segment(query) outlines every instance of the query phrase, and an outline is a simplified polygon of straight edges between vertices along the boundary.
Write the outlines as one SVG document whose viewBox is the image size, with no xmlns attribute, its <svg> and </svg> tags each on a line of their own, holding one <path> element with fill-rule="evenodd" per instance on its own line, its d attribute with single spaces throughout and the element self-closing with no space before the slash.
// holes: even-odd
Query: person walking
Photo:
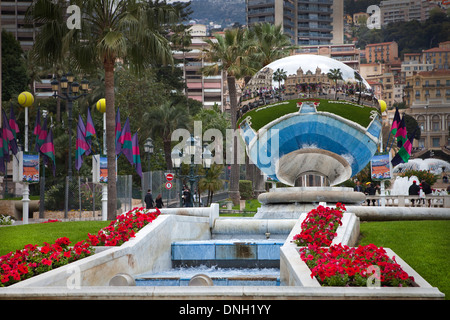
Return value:
<svg viewBox="0 0 450 320">
<path fill-rule="evenodd" d="M 162 208 L 163 206 L 162 194 L 161 193 L 159 194 L 158 195 L 155 200 L 156 207 L 158 208 Z"/>
<path fill-rule="evenodd" d="M 146 205 L 146 209 L 152 209 L 154 206 L 154 201 L 152 197 L 151 189 L 148 189 L 147 193 L 144 199 Z"/>
<path fill-rule="evenodd" d="M 184 206 L 187 207 L 193 207 L 192 198 L 192 196 L 189 188 L 186 188 L 184 191 L 183 195 L 184 197 Z"/>
<path fill-rule="evenodd" d="M 423 192 L 424 192 L 425 196 L 425 198 L 433 192 L 429 184 L 424 180 L 422 180 L 421 184 Z M 431 207 L 431 199 L 428 199 L 428 207 Z M 424 200 L 424 205 L 425 203 L 425 199 Z"/>
<path fill-rule="evenodd" d="M 409 187 L 408 194 L 411 196 L 419 196 L 420 190 L 420 186 L 417 185 L 415 180 L 414 180 L 412 185 Z M 414 206 L 415 199 L 411 199 L 412 205 L 414 208 L 415 204 Z"/>
</svg>

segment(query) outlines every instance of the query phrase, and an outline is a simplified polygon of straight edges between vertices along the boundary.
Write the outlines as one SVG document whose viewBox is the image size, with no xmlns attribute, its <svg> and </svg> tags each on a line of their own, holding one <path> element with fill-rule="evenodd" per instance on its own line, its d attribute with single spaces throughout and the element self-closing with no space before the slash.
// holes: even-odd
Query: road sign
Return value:
<svg viewBox="0 0 450 320">
<path fill-rule="evenodd" d="M 165 187 L 167 188 L 165 189 L 169 189 L 168 190 L 172 188 L 172 183 L 170 182 L 166 182 Z"/>
<path fill-rule="evenodd" d="M 167 173 L 166 176 L 166 180 L 168 181 L 172 181 L 174 177 L 172 173 Z"/>
</svg>

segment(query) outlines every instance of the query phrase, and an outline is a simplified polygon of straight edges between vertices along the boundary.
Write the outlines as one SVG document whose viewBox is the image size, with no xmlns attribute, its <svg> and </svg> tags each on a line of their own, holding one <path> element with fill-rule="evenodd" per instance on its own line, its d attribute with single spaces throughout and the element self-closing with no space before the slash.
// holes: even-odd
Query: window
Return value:
<svg viewBox="0 0 450 320">
<path fill-rule="evenodd" d="M 432 147 L 440 147 L 440 139 L 439 137 L 436 137 L 432 138 Z"/>
</svg>

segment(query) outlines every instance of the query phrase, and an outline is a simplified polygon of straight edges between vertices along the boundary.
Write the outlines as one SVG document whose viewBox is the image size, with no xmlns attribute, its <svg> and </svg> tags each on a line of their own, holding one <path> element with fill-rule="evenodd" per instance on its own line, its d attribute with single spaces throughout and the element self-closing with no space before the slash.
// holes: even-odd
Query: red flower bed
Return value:
<svg viewBox="0 0 450 320">
<path fill-rule="evenodd" d="M 311 270 L 311 278 L 315 276 L 320 283 L 324 286 L 366 286 L 369 284 L 375 286 L 406 287 L 413 285 L 414 278 L 408 275 L 395 260 L 388 257 L 385 250 L 372 244 L 352 248 L 338 244 L 328 248 L 311 245 L 300 249 L 300 253 L 301 258 L 308 266 Z"/>
<path fill-rule="evenodd" d="M 293 239 L 298 246 L 305 246 L 309 244 L 314 244 L 320 246 L 329 246 L 336 235 L 337 228 L 342 224 L 341 220 L 346 209 L 344 205 L 340 203 L 336 203 L 336 208 L 331 208 L 322 206 L 318 206 L 317 208 L 310 211 L 301 225 L 302 230 L 300 234 L 295 235 Z"/>
<path fill-rule="evenodd" d="M 68 238 L 64 237 L 57 239 L 54 244 L 45 243 L 42 247 L 30 244 L 25 245 L 24 249 L 9 253 L 0 257 L 0 287 L 5 287 L 75 261 L 93 254 L 92 246 L 113 246 L 120 245 L 134 236 L 136 232 L 155 219 L 161 212 L 157 209 L 153 212 L 148 211 L 143 208 L 134 208 L 125 214 L 119 216 L 106 227 L 100 230 L 97 235 L 88 234 L 88 239 L 76 243 L 73 248 L 68 246 L 72 243 Z"/>
<path fill-rule="evenodd" d="M 158 217 L 160 213 L 159 209 L 157 207 L 154 212 L 147 212 L 144 208 L 140 207 L 141 208 L 134 208 L 125 214 L 118 216 L 116 220 L 112 221 L 110 225 L 98 231 L 97 235 L 88 234 L 88 240 L 92 246 L 119 246 L 131 238 L 135 236 L 135 233 Z"/>
<path fill-rule="evenodd" d="M 300 257 L 308 266 L 311 270 L 311 278 L 315 277 L 324 286 L 365 286 L 369 284 L 375 286 L 412 286 L 414 279 L 402 270 L 401 266 L 397 264 L 394 257 L 390 259 L 383 248 L 371 244 L 354 248 L 339 244 L 330 246 L 335 236 L 338 226 L 342 225 L 341 219 L 345 210 L 344 204 L 338 203 L 335 208 L 331 208 L 320 206 L 310 211 L 301 225 L 302 229 L 301 233 L 294 236 L 293 241 L 299 246 L 303 246 L 300 250 Z"/>
</svg>

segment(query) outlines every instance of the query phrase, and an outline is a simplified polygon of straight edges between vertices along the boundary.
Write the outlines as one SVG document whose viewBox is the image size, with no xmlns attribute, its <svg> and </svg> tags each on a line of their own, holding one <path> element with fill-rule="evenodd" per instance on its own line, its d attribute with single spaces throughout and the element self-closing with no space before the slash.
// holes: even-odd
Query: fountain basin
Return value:
<svg viewBox="0 0 450 320">
<path fill-rule="evenodd" d="M 280 248 L 284 243 L 284 241 L 270 240 L 204 240 L 200 241 L 181 241 L 172 243 L 172 267 L 185 266 L 200 266 L 198 265 L 225 267 L 243 267 L 245 268 L 254 267 L 258 268 L 263 267 L 279 267 L 280 252 Z"/>
</svg>

